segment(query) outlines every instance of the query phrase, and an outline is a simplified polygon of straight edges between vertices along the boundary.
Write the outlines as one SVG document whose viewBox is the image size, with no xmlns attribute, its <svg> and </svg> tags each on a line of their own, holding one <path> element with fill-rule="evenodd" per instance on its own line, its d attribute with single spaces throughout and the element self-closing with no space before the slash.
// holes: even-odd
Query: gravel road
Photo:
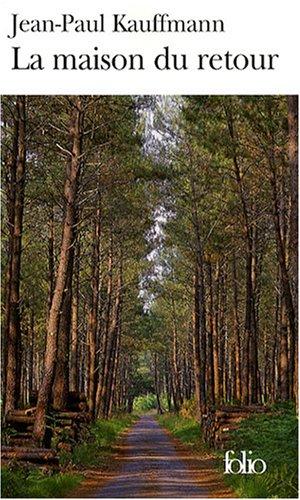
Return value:
<svg viewBox="0 0 300 500">
<path fill-rule="evenodd" d="M 192 470 L 188 465 L 188 459 L 180 456 L 168 434 L 164 431 L 152 417 L 144 416 L 134 425 L 127 435 L 124 445 L 122 464 L 119 472 L 104 486 L 96 490 L 91 496 L 98 498 L 134 498 L 138 497 L 189 498 L 209 497 L 207 488 L 197 484 Z"/>
</svg>

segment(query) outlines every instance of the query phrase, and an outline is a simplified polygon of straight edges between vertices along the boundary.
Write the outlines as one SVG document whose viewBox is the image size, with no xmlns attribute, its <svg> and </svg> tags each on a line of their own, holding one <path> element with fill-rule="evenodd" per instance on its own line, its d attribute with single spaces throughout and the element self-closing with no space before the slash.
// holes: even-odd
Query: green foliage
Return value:
<svg viewBox="0 0 300 500">
<path fill-rule="evenodd" d="M 43 498 L 54 497 L 52 498 L 64 497 L 67 492 L 75 487 L 82 479 L 80 475 L 67 473 L 56 473 L 50 476 L 48 476 L 43 472 L 37 469 L 31 469 L 27 470 L 19 469 L 11 469 L 3 466 L 1 473 L 1 491 L 2 497 L 13 498 L 19 497 L 28 498 Z"/>
<path fill-rule="evenodd" d="M 197 405 L 195 397 L 194 397 L 189 400 L 185 400 L 182 405 L 179 413 L 181 417 L 186 418 L 194 419 L 195 420 L 197 416 Z"/>
<path fill-rule="evenodd" d="M 167 429 L 177 438 L 183 443 L 189 446 L 194 451 L 203 451 L 206 447 L 201 437 L 200 425 L 197 421 L 191 418 L 185 418 L 179 415 L 167 413 L 157 417 L 160 424 Z"/>
<path fill-rule="evenodd" d="M 230 475 L 226 476 L 226 480 L 235 490 L 239 496 L 247 498 L 259 497 L 288 498 L 292 498 L 297 497 L 297 480 L 298 458 L 297 419 L 292 405 L 286 403 L 273 406 L 273 413 L 270 415 L 260 415 L 248 419 L 242 423 L 239 429 L 233 432 L 233 441 L 231 445 L 231 449 L 236 450 L 253 450 L 252 458 L 262 458 L 267 464 L 267 470 L 262 476 L 252 475 L 247 476 L 241 475 Z"/>
<path fill-rule="evenodd" d="M 13 427 L 6 426 L 1 429 L 1 444 L 5 445 L 9 445 L 10 441 L 10 438 L 16 435 L 17 433 L 16 429 L 12 428 Z"/>
<path fill-rule="evenodd" d="M 135 413 L 139 414 L 149 412 L 147 411 L 156 410 L 157 408 L 157 398 L 155 394 L 151 393 L 148 394 L 139 396 L 134 399 L 133 410 L 134 408 Z M 167 408 L 168 403 L 167 402 L 167 395 L 165 394 L 161 394 L 160 397 L 160 401 L 163 411 Z"/>
<path fill-rule="evenodd" d="M 103 304 L 107 301 L 108 259 L 111 237 L 114 243 L 113 284 L 117 287 L 115 277 L 118 273 L 119 252 L 123 257 L 122 318 L 122 345 L 120 355 L 120 370 L 122 365 L 123 351 L 131 356 L 125 363 L 131 368 L 135 355 L 140 349 L 136 330 L 144 306 L 140 294 L 140 279 L 142 271 L 150 266 L 147 260 L 148 244 L 145 236 L 153 223 L 152 180 L 152 160 L 143 154 L 138 126 L 142 119 L 138 111 L 135 98 L 131 96 L 82 96 L 85 117 L 84 124 L 83 156 L 84 160 L 78 195 L 78 218 L 75 263 L 80 257 L 80 267 L 78 279 L 81 297 L 90 297 L 91 256 L 94 245 L 94 217 L 101 197 L 101 297 Z M 26 96 L 27 164 L 24 215 L 22 238 L 22 268 L 20 284 L 22 334 L 21 345 L 24 361 L 34 345 L 34 361 L 43 358 L 45 347 L 49 292 L 49 238 L 53 231 L 53 272 L 59 262 L 60 247 L 65 208 L 63 193 L 68 155 L 64 153 L 69 147 L 69 120 L 73 99 L 67 96 Z M 12 150 L 13 124 L 15 98 L 11 96 L 3 99 L 4 149 L 3 190 L 5 202 L 10 176 L 8 153 Z M 2 244 L 4 260 L 2 268 L 5 274 L 9 244 L 7 203 L 3 203 L 3 220 L 4 236 Z M 79 322 L 86 322 L 86 312 L 84 300 L 79 299 L 78 316 Z M 127 374 L 131 385 L 131 373 L 135 373 L 134 369 Z M 32 361 L 28 366 L 29 374 L 32 367 Z M 84 349 L 88 349 L 86 342 Z"/>
<path fill-rule="evenodd" d="M 72 455 L 62 457 L 65 464 L 68 460 L 78 467 L 98 467 L 104 464 L 107 458 L 112 453 L 112 448 L 121 433 L 126 429 L 131 426 L 136 419 L 134 415 L 120 415 L 109 420 L 98 419 L 92 426 L 90 432 L 90 437 L 87 442 L 78 444 L 74 449 Z"/>
<path fill-rule="evenodd" d="M 225 481 L 234 489 L 239 498 L 293 498 L 298 496 L 297 490 L 298 450 L 297 429 L 298 429 L 294 406 L 289 403 L 281 403 L 272 406 L 272 414 L 259 415 L 248 419 L 241 423 L 240 428 L 232 433 L 233 439 L 229 447 L 235 451 L 252 450 L 252 459 L 261 458 L 267 462 L 267 471 L 262 475 L 228 475 L 224 476 Z M 167 429 L 177 438 L 195 451 L 203 451 L 207 449 L 201 438 L 200 426 L 194 419 L 172 414 L 165 414 L 157 417 L 160 424 Z M 224 456 L 224 452 L 216 453 L 221 460 Z"/>
<path fill-rule="evenodd" d="M 80 474 L 58 473 L 48 476 L 43 472 L 37 469 L 24 470 L 20 468 L 12 469 L 4 467 L 2 470 L 2 497 L 44 498 L 51 497 L 64 497 L 66 493 L 78 485 L 82 478 Z M 132 415 L 120 415 L 109 420 L 97 420 L 91 427 L 88 441 L 77 445 L 72 453 L 62 452 L 60 456 L 60 464 L 63 466 L 77 466 L 78 469 L 88 467 L 100 467 L 105 465 L 112 452 L 112 448 L 121 433 L 135 421 L 136 417 Z"/>
<path fill-rule="evenodd" d="M 134 411 L 138 413 L 143 413 L 149 411 L 153 409 L 156 409 L 157 405 L 157 400 L 155 394 L 150 393 L 150 394 L 139 396 L 135 398 L 133 406 Z"/>
<path fill-rule="evenodd" d="M 141 371 L 142 366 L 139 366 L 136 371 L 132 374 L 132 379 L 131 386 L 129 390 L 129 394 L 134 397 L 141 395 L 144 395 L 149 392 L 153 390 L 153 382 L 152 378 L 151 373 L 148 372 L 144 373 Z"/>
</svg>

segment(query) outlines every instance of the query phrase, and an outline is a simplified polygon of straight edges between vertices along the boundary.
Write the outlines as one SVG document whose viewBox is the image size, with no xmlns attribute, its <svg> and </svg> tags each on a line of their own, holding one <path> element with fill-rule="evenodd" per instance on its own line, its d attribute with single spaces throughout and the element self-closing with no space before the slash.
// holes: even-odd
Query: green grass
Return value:
<svg viewBox="0 0 300 500">
<path fill-rule="evenodd" d="M 73 454 L 62 454 L 60 463 L 65 464 L 71 463 L 79 468 L 90 467 L 103 467 L 107 462 L 108 457 L 111 455 L 114 446 L 120 434 L 133 424 L 137 418 L 135 415 L 121 414 L 109 420 L 97 420 L 90 428 L 89 437 L 83 442 L 76 445 L 72 453 Z"/>
<path fill-rule="evenodd" d="M 246 498 L 294 498 L 298 496 L 297 487 L 297 481 L 298 459 L 297 452 L 298 448 L 297 431 L 298 427 L 297 420 L 293 406 L 287 404 L 274 406 L 271 414 L 265 414 L 256 416 L 246 420 L 240 424 L 240 428 L 232 433 L 233 437 L 230 448 L 237 452 L 241 450 L 253 450 L 252 458 L 262 458 L 267 463 L 267 471 L 261 475 L 226 475 L 226 482 L 235 489 L 238 496 Z"/>
<path fill-rule="evenodd" d="M 298 458 L 297 454 L 298 446 L 297 434 L 298 428 L 294 407 L 288 403 L 273 406 L 270 414 L 263 414 L 249 418 L 241 423 L 240 428 L 232 433 L 232 439 L 226 448 L 234 450 L 238 454 L 240 450 L 253 451 L 251 458 L 261 458 L 267 462 L 267 471 L 262 475 L 225 475 L 224 479 L 240 498 L 293 498 L 298 497 L 297 482 Z M 180 415 L 167 414 L 157 417 L 160 424 L 167 429 L 183 443 L 190 447 L 196 453 L 205 453 L 207 446 L 203 443 L 199 424 L 192 418 L 186 418 Z M 224 450 L 213 453 L 220 462 L 220 469 L 223 473 L 224 468 L 223 464 Z"/>
<path fill-rule="evenodd" d="M 48 476 L 44 473 L 36 469 L 26 470 L 20 469 L 11 469 L 4 466 L 1 471 L 1 495 L 5 498 L 37 498 L 64 497 L 67 492 L 77 486 L 83 478 L 78 474 L 74 474 L 68 473 L 64 474 L 56 473 L 51 476 Z"/>
<path fill-rule="evenodd" d="M 161 425 L 167 429 L 177 438 L 183 443 L 190 447 L 195 452 L 199 451 L 203 451 L 207 449 L 205 444 L 202 439 L 201 434 L 199 423 L 194 419 L 190 418 L 186 418 L 182 416 L 174 414 L 166 413 L 157 417 L 158 421 Z"/>
<path fill-rule="evenodd" d="M 76 445 L 72 453 L 61 452 L 60 459 L 60 464 L 65 472 L 55 472 L 51 475 L 34 468 L 28 469 L 3 467 L 1 473 L 1 487 L 2 497 L 17 498 L 41 498 L 64 497 L 66 493 L 74 488 L 82 481 L 83 477 L 78 473 L 68 472 L 68 469 L 72 468 L 80 472 L 81 469 L 94 467 L 101 468 L 109 464 L 109 458 L 113 450 L 113 447 L 121 433 L 127 428 L 131 426 L 137 417 L 132 415 L 120 415 L 109 420 L 98 420 L 90 427 L 87 439 L 83 442 Z"/>
</svg>

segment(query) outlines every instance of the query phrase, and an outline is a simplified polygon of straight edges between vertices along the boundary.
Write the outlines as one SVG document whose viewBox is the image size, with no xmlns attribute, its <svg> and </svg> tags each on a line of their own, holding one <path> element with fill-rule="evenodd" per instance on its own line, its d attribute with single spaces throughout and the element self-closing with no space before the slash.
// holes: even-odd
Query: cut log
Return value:
<svg viewBox="0 0 300 500">
<path fill-rule="evenodd" d="M 68 453 L 72 452 L 72 445 L 69 443 L 63 442 L 59 442 L 57 446 L 58 450 L 68 452 Z"/>
<path fill-rule="evenodd" d="M 62 427 L 58 426 L 54 428 L 53 429 L 53 433 L 56 434 L 62 434 L 69 431 L 70 430 L 74 429 L 73 428 L 72 426 L 68 426 Z"/>
<path fill-rule="evenodd" d="M 55 419 L 60 419 L 64 420 L 66 419 L 70 419 L 78 421 L 89 421 L 91 420 L 91 416 L 90 413 L 86 412 L 76 412 L 66 411 L 64 412 L 56 412 L 54 416 Z"/>
<path fill-rule="evenodd" d="M 71 426 L 73 422 L 72 419 L 66 419 L 56 418 L 55 421 L 56 425 L 62 427 Z"/>
<path fill-rule="evenodd" d="M 77 433 L 76 429 L 75 429 L 71 427 L 66 428 L 62 428 L 56 427 L 53 431 L 53 435 L 56 436 L 66 435 L 68 438 L 73 439 L 75 440 Z"/>
<path fill-rule="evenodd" d="M 30 416 L 34 415 L 35 411 L 36 411 L 36 407 L 30 407 L 32 408 L 22 409 L 16 409 L 10 412 L 9 414 L 12 416 Z"/>
<path fill-rule="evenodd" d="M 253 412 L 243 411 L 228 412 L 222 411 L 216 411 L 215 417 L 218 419 L 225 418 L 229 419 L 232 418 L 236 418 L 240 417 L 242 418 L 246 418 L 253 414 Z"/>
<path fill-rule="evenodd" d="M 10 439 L 15 438 L 26 439 L 30 439 L 32 438 L 32 434 L 29 432 L 17 432 L 19 433 L 10 436 Z"/>
<path fill-rule="evenodd" d="M 7 423 L 11 424 L 11 425 L 15 424 L 32 425 L 34 424 L 34 418 L 33 416 L 17 415 L 13 414 L 15 413 L 9 413 L 6 418 Z"/>
<path fill-rule="evenodd" d="M 222 425 L 224 426 L 220 426 L 218 430 L 221 432 L 230 432 L 239 428 L 239 426 L 237 425 Z"/>
<path fill-rule="evenodd" d="M 10 436 L 9 437 L 9 442 L 14 444 L 13 445 L 15 446 L 15 443 L 20 440 L 25 441 L 30 441 L 32 438 L 32 432 L 18 432 L 17 434 L 13 434 Z"/>
<path fill-rule="evenodd" d="M 36 407 L 31 407 L 33 408 L 29 408 L 25 410 L 25 414 L 29 416 L 32 415 L 34 415 L 36 411 Z"/>
<path fill-rule="evenodd" d="M 36 443 L 32 440 L 31 441 L 29 440 L 19 439 L 17 438 L 13 440 L 10 440 L 9 444 L 17 448 L 21 447 L 34 448 L 36 447 Z"/>
<path fill-rule="evenodd" d="M 56 454 L 55 450 L 50 449 L 46 448 L 42 448 L 36 447 L 33 449 L 28 450 L 28 448 L 26 447 L 20 447 L 18 448 L 10 446 L 2 446 L 1 448 L 1 452 L 9 452 L 18 451 L 23 452 L 30 451 L 30 453 L 38 453 L 36 454 L 43 453 L 41 454 L 46 453 L 50 456 L 51 455 L 56 455 Z"/>
<path fill-rule="evenodd" d="M 11 447 L 3 446 L 1 450 L 1 458 L 5 460 L 21 460 L 25 461 L 43 463 L 43 462 L 52 463 L 58 463 L 58 457 L 55 451 L 50 449 L 40 448 L 18 447 Z"/>
<path fill-rule="evenodd" d="M 221 406 L 218 410 L 217 408 L 216 413 L 217 415 L 219 411 L 231 414 L 229 413 L 265 413 L 269 410 L 266 407 L 257 405 L 250 405 L 246 406 Z"/>
<path fill-rule="evenodd" d="M 87 412 L 88 410 L 88 404 L 84 401 L 83 401 L 79 403 L 78 406 L 78 410 L 82 412 Z"/>
<path fill-rule="evenodd" d="M 228 446 L 228 442 L 231 438 L 231 431 L 236 430 L 241 422 L 253 415 L 258 414 L 265 413 L 269 410 L 262 406 L 255 405 L 245 406 L 230 406 L 222 405 L 217 410 L 209 409 L 202 419 L 202 429 L 204 440 L 211 446 L 215 448 L 223 448 L 225 445 Z"/>
<path fill-rule="evenodd" d="M 230 416 L 229 415 L 222 417 L 218 417 L 217 420 L 219 424 L 223 424 L 229 423 L 240 422 L 249 416 L 249 414 L 242 416 L 239 413 L 238 415 Z"/>
</svg>

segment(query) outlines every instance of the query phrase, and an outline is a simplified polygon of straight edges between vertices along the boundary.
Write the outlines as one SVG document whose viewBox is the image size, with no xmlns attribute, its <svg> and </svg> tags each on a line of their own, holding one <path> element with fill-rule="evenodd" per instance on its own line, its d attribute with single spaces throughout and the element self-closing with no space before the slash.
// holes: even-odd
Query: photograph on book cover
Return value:
<svg viewBox="0 0 300 500">
<path fill-rule="evenodd" d="M 298 352 L 297 315 L 298 96 L 289 95 L 42 95 L 6 95 L 2 97 L 2 261 L 3 312 L 2 329 L 2 497 L 197 498 L 298 498 L 297 457 Z"/>
</svg>

